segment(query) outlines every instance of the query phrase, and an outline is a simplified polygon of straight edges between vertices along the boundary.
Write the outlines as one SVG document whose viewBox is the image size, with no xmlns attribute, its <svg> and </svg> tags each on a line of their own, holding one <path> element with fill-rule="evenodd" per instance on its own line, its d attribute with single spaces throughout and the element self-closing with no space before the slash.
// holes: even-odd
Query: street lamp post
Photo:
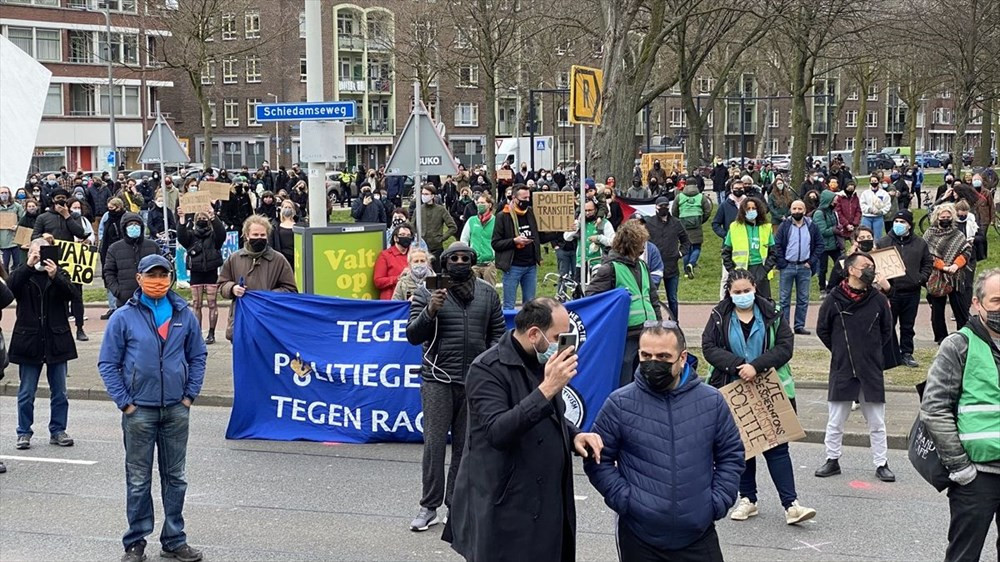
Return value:
<svg viewBox="0 0 1000 562">
<path fill-rule="evenodd" d="M 111 39 L 110 8 L 106 4 L 103 14 L 105 18 L 106 28 L 107 61 L 108 79 L 109 106 L 110 142 L 112 150 L 115 156 L 115 165 L 118 166 L 118 160 L 116 136 L 113 72 L 113 56 L 111 50 Z M 79 9 L 88 12 L 97 12 L 101 10 L 90 7 L 88 3 Z"/>
<path fill-rule="evenodd" d="M 280 164 L 281 147 L 279 133 L 279 122 L 275 120 L 275 163 L 273 169 L 277 168 Z M 275 105 L 279 103 L 279 98 L 276 94 L 268 93 L 266 95 L 274 98 Z"/>
</svg>

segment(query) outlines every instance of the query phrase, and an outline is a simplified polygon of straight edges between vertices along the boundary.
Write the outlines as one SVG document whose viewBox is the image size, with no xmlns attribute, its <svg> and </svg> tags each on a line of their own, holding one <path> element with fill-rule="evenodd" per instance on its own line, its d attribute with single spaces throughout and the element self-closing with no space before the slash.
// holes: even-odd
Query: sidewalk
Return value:
<svg viewBox="0 0 1000 562">
<path fill-rule="evenodd" d="M 78 359 L 70 362 L 67 386 L 70 399 L 109 400 L 97 369 L 100 342 L 105 322 L 98 319 L 100 312 L 92 308 L 88 312 L 86 328 L 91 340 L 87 342 L 77 342 Z M 198 404 L 217 406 L 231 406 L 233 398 L 232 345 L 224 339 L 225 317 L 224 312 L 220 319 L 221 332 L 217 343 L 208 347 L 209 353 L 206 377 Z M 827 417 L 826 386 L 822 383 L 797 383 L 797 404 L 800 421 L 807 434 L 805 442 L 823 443 Z M 919 404 L 915 391 L 908 388 L 887 392 L 886 424 L 890 448 L 905 449 L 907 434 L 918 412 Z M 866 447 L 869 443 L 867 429 L 862 415 L 860 411 L 852 413 L 845 427 L 844 445 Z M 6 371 L 7 376 L 0 384 L 0 395 L 16 396 L 18 389 L 17 365 L 10 365 Z M 35 412 L 44 417 L 47 407 L 41 398 L 48 396 L 47 384 L 42 380 Z M 707 318 L 707 310 L 702 317 L 688 310 L 700 306 L 711 309 L 706 305 L 691 305 L 682 309 L 682 319 L 689 318 L 693 321 L 700 318 Z M 796 340 L 796 346 L 813 347 L 822 345 L 814 336 L 805 338 L 800 336 Z M 685 328 L 695 333 L 688 345 L 696 348 L 700 343 L 701 327 L 689 326 L 682 322 Z M 14 314 L 6 314 L 1 324 L 8 335 L 12 330 Z"/>
</svg>

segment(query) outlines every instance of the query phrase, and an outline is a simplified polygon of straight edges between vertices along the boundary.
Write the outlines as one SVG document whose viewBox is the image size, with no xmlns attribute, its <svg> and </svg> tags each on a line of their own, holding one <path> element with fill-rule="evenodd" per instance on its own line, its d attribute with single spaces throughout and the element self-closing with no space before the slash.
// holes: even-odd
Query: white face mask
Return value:
<svg viewBox="0 0 1000 562">
<path fill-rule="evenodd" d="M 421 201 L 425 204 L 430 204 L 433 200 L 433 196 L 431 195 L 423 195 L 422 193 L 421 197 Z"/>
</svg>

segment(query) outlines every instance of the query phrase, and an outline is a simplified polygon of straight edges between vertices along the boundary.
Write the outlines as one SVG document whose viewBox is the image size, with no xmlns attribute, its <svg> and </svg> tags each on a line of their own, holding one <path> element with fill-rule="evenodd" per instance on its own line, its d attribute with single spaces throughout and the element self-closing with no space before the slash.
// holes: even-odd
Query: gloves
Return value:
<svg viewBox="0 0 1000 562">
<path fill-rule="evenodd" d="M 949 479 L 961 486 L 966 486 L 974 481 L 977 477 L 978 473 L 974 465 L 970 464 L 961 470 L 949 473 Z"/>
</svg>

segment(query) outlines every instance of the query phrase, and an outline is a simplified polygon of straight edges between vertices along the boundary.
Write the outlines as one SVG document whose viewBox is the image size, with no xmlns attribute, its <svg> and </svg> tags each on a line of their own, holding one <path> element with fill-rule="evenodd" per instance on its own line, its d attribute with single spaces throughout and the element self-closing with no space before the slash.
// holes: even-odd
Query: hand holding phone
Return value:
<svg viewBox="0 0 1000 562">
<path fill-rule="evenodd" d="M 573 354 L 578 354 L 579 337 L 578 333 L 572 332 L 563 333 L 558 336 L 558 345 L 557 354 L 562 353 L 564 349 L 571 348 L 573 349 Z"/>
</svg>

